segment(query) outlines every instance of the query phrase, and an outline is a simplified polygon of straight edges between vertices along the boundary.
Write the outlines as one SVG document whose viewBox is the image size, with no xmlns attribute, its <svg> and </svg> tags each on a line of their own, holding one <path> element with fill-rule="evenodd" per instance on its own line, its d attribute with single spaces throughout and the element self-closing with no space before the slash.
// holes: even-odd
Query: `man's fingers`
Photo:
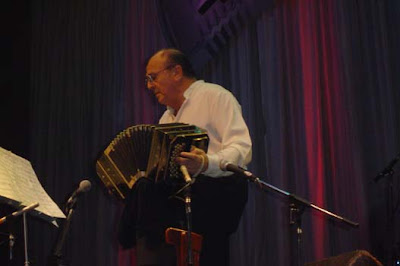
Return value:
<svg viewBox="0 0 400 266">
<path fill-rule="evenodd" d="M 180 155 L 180 157 L 186 158 L 195 159 L 196 156 L 197 158 L 197 155 L 191 152 L 181 152 Z"/>
<path fill-rule="evenodd" d="M 190 161 L 190 159 L 185 158 L 181 157 L 177 157 L 176 160 L 176 162 L 180 165 L 187 165 Z"/>
<path fill-rule="evenodd" d="M 202 155 L 206 153 L 203 151 L 203 150 L 192 145 L 191 147 L 191 151 L 190 152 L 198 155 Z"/>
</svg>

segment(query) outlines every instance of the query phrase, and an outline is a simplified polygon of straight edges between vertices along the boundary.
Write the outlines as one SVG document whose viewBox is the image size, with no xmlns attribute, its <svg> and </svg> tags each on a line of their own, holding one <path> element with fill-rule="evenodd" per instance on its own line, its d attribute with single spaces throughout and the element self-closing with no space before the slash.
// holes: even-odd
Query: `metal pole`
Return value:
<svg viewBox="0 0 400 266">
<path fill-rule="evenodd" d="M 25 257 L 25 261 L 24 265 L 27 266 L 29 266 L 28 252 L 28 248 L 27 231 L 27 224 L 26 213 L 23 213 L 23 218 L 24 234 L 24 247 Z"/>
</svg>

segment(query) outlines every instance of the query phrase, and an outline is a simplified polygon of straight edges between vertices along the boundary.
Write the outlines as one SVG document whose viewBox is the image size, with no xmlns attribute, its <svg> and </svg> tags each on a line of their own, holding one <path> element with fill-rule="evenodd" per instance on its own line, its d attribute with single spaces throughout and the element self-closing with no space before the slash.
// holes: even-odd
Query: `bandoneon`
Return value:
<svg viewBox="0 0 400 266">
<path fill-rule="evenodd" d="M 118 134 L 101 154 L 96 163 L 96 172 L 110 193 L 114 195 L 119 199 L 124 200 L 128 193 L 138 179 L 143 177 L 152 179 L 156 182 L 176 183 L 183 182 L 183 177 L 175 160 L 181 151 L 190 151 L 192 145 L 197 147 L 207 152 L 209 140 L 206 131 L 193 125 L 178 123 L 172 124 L 144 125 L 137 125 L 129 127 Z"/>
</svg>

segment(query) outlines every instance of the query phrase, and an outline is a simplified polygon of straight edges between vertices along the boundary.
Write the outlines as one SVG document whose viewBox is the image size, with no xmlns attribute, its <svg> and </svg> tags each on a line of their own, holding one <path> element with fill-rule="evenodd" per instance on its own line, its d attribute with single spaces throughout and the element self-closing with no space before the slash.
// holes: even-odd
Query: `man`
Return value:
<svg viewBox="0 0 400 266">
<path fill-rule="evenodd" d="M 167 110 L 161 118 L 160 123 L 182 122 L 196 125 L 207 130 L 210 138 L 209 151 L 207 155 L 199 149 L 195 149 L 190 153 L 182 153 L 177 163 L 186 165 L 191 174 L 203 171 L 205 175 L 216 177 L 226 175 L 219 167 L 221 159 L 244 166 L 251 161 L 251 142 L 248 130 L 242 116 L 240 107 L 236 100 L 230 92 L 217 85 L 196 80 L 194 72 L 186 56 L 179 51 L 172 49 L 166 49 L 158 52 L 149 60 L 146 70 L 146 81 L 148 89 L 152 91 L 160 104 L 167 106 Z M 202 169 L 198 168 L 203 165 Z"/>
<path fill-rule="evenodd" d="M 163 49 L 154 54 L 148 62 L 146 69 L 146 87 L 152 91 L 160 104 L 165 105 L 167 109 L 161 118 L 159 123 L 166 123 L 181 122 L 195 125 L 201 128 L 206 129 L 210 140 L 207 155 L 203 150 L 193 147 L 190 152 L 182 152 L 177 159 L 178 164 L 185 165 L 192 176 L 198 177 L 192 188 L 192 197 L 193 231 L 199 233 L 204 236 L 200 265 L 228 265 L 229 235 L 236 230 L 245 203 L 247 199 L 247 184 L 245 180 L 228 172 L 223 172 L 220 168 L 221 161 L 228 161 L 243 166 L 249 163 L 251 159 L 251 141 L 247 127 L 241 113 L 240 105 L 230 92 L 218 85 L 205 82 L 197 79 L 188 58 L 180 51 L 173 49 Z M 158 206 L 161 211 L 170 210 L 166 205 Z"/>
</svg>

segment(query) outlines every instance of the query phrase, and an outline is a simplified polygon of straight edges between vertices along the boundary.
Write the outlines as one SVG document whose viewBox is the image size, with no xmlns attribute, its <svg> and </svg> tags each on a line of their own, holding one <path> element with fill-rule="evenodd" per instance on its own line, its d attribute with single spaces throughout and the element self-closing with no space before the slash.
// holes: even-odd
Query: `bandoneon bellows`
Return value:
<svg viewBox="0 0 400 266">
<path fill-rule="evenodd" d="M 164 182 L 175 183 L 183 182 L 183 178 L 175 159 L 183 151 L 189 151 L 192 145 L 202 149 L 207 152 L 209 139 L 206 131 L 193 125 L 178 123 L 171 124 L 145 125 L 137 125 L 129 127 L 118 134 L 101 154 L 96 163 L 96 170 L 98 175 L 111 194 L 122 200 L 126 198 L 128 192 L 139 178 L 150 178 L 155 182 Z"/>
</svg>

